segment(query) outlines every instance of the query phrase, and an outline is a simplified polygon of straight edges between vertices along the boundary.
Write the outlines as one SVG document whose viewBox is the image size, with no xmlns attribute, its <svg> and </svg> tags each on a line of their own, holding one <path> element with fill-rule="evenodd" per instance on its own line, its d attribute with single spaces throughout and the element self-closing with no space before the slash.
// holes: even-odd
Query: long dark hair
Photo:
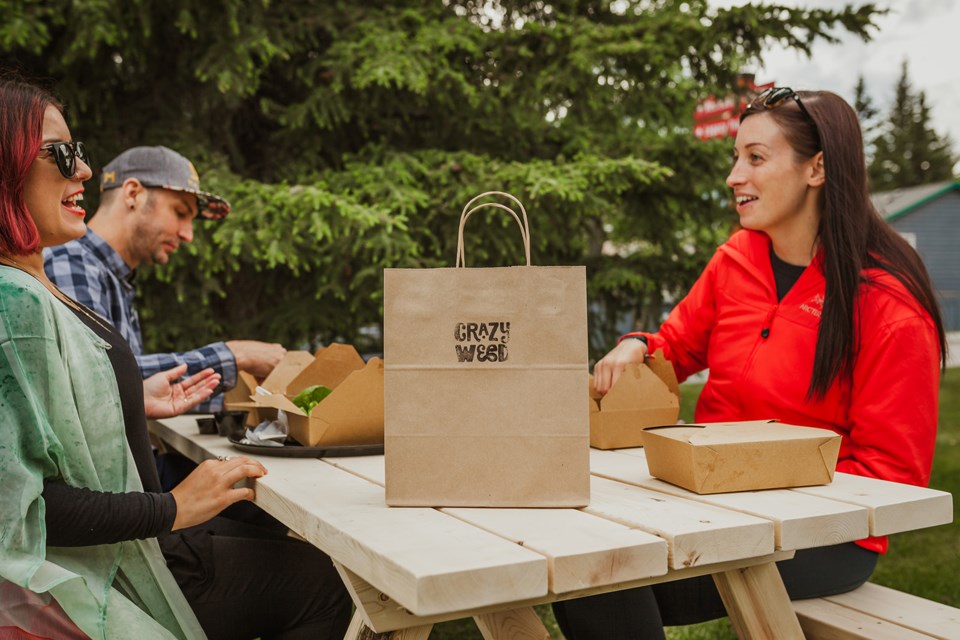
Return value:
<svg viewBox="0 0 960 640">
<path fill-rule="evenodd" d="M 12 72 L 0 73 L 0 253 L 7 255 L 27 255 L 36 251 L 39 244 L 39 232 L 23 201 L 23 191 L 27 175 L 40 150 L 44 117 L 47 107 L 53 106 L 62 111 L 62 106 L 49 92 L 23 79 Z"/>
<path fill-rule="evenodd" d="M 740 121 L 756 113 L 766 112 L 774 119 L 799 158 L 808 159 L 823 150 L 825 182 L 821 192 L 821 214 L 818 232 L 825 278 L 825 300 L 818 334 L 813 371 L 808 392 L 808 398 L 822 398 L 837 378 L 851 379 L 857 355 L 857 328 L 855 324 L 860 287 L 867 280 L 863 270 L 874 268 L 886 271 L 898 280 L 929 314 L 938 332 L 942 367 L 946 361 L 946 339 L 939 306 L 926 269 L 919 255 L 878 213 L 870 198 L 862 134 L 856 112 L 838 95 L 826 91 L 796 92 L 807 112 L 803 112 L 794 100 L 788 99 L 772 109 L 763 108 L 761 95 L 744 113 Z"/>
</svg>

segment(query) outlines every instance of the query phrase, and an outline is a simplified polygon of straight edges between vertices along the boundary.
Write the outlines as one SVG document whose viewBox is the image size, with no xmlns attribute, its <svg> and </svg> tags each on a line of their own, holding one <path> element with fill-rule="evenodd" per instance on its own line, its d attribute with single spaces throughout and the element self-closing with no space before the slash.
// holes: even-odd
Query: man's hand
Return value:
<svg viewBox="0 0 960 640">
<path fill-rule="evenodd" d="M 624 340 L 594 365 L 594 384 L 597 391 L 601 394 L 606 394 L 616 382 L 628 364 L 643 363 L 647 352 L 647 346 L 643 341 L 629 338 Z"/>
<path fill-rule="evenodd" d="M 261 379 L 267 376 L 286 354 L 286 350 L 281 344 L 247 340 L 233 340 L 225 343 L 234 355 L 238 370 L 246 371 Z"/>
<path fill-rule="evenodd" d="M 234 485 L 248 478 L 260 478 L 268 472 L 260 462 L 244 456 L 223 459 L 204 461 L 171 491 L 177 506 L 177 511 L 172 530 L 176 530 L 205 522 L 217 515 L 224 509 L 232 504 L 242 500 L 254 500 L 254 490 L 248 487 L 234 488 Z"/>
<path fill-rule="evenodd" d="M 157 373 L 143 380 L 145 413 L 148 418 L 165 418 L 180 415 L 209 397 L 220 383 L 220 375 L 209 368 L 179 382 L 179 378 L 187 371 L 187 364 L 181 364 L 175 368 Z"/>
</svg>

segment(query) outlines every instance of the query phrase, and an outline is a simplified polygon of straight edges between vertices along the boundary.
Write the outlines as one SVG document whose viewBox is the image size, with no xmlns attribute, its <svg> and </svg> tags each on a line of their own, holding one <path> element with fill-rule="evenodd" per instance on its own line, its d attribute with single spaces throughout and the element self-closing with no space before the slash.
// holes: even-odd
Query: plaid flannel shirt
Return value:
<svg viewBox="0 0 960 640">
<path fill-rule="evenodd" d="M 237 370 L 235 358 L 224 342 L 213 343 L 190 351 L 179 353 L 143 354 L 143 341 L 138 317 L 134 304 L 135 293 L 134 278 L 135 274 L 112 247 L 89 228 L 85 235 L 78 239 L 44 251 L 44 266 L 46 274 L 65 294 L 85 305 L 109 321 L 128 343 L 136 357 L 144 378 L 184 363 L 188 364 L 188 376 L 210 366 L 222 375 L 221 386 L 210 399 L 194 408 L 193 412 L 214 412 L 223 408 L 223 391 L 233 388 L 237 382 Z"/>
</svg>

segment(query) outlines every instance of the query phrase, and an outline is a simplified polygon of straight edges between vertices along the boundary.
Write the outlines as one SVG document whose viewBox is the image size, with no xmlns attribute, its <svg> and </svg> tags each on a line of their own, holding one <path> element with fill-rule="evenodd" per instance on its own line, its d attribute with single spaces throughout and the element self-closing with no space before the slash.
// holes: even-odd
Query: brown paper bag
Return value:
<svg viewBox="0 0 960 640">
<path fill-rule="evenodd" d="M 472 199 L 461 213 L 456 268 L 384 270 L 385 443 L 387 505 L 404 506 L 581 507 L 589 502 L 589 400 L 583 392 L 588 380 L 586 289 L 585 267 L 531 267 L 527 215 L 519 201 L 505 193 L 491 192 Z M 475 211 L 491 207 L 509 212 L 520 226 L 527 266 L 466 269 L 463 242 L 464 224 Z M 505 196 L 517 204 L 523 218 L 508 206 L 490 202 L 471 207 L 479 198 L 491 195 Z"/>
</svg>

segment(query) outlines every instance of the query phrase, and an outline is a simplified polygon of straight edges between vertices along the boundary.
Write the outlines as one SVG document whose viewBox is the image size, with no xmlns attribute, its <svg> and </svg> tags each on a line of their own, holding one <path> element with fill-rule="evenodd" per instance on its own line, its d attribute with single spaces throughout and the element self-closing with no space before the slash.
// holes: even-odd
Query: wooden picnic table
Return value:
<svg viewBox="0 0 960 640">
<path fill-rule="evenodd" d="M 384 456 L 315 459 L 256 456 L 270 472 L 255 483 L 256 504 L 331 557 L 358 607 L 346 638 L 377 637 L 410 640 L 427 638 L 434 623 L 473 616 L 486 639 L 549 638 L 533 607 L 538 604 L 705 574 L 713 575 L 732 622 L 740 638 L 804 638 L 774 562 L 792 557 L 795 550 L 835 544 L 952 522 L 952 497 L 950 493 L 838 473 L 830 485 L 789 490 L 774 490 L 701 496 L 650 477 L 642 449 L 607 451 L 591 449 L 591 502 L 583 509 L 423 508 L 387 507 L 384 501 Z M 194 461 L 241 453 L 223 437 L 199 434 L 194 415 L 151 422 L 152 433 Z"/>
</svg>

